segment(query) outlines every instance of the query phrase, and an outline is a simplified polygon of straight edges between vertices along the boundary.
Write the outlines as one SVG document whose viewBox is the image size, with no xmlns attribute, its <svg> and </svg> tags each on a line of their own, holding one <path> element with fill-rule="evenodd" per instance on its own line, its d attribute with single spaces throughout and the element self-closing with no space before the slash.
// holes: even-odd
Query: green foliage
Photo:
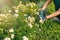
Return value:
<svg viewBox="0 0 60 40">
<path fill-rule="evenodd" d="M 29 1 L 29 0 L 21 0 L 21 1 L 18 0 L 12 0 L 12 7 L 10 9 L 12 9 L 12 10 L 4 11 L 3 15 L 1 14 L 2 16 L 0 17 L 0 40 L 4 40 L 7 37 L 7 39 L 10 38 L 11 40 L 22 40 L 25 39 L 25 40 L 28 40 L 29 39 L 29 40 L 60 40 L 60 25 L 58 24 L 59 23 L 50 19 L 45 21 L 43 24 L 39 22 L 39 18 L 38 18 L 39 13 L 38 10 L 43 6 L 44 3 L 45 3 L 44 0 L 42 1 L 42 0 L 40 0 L 41 2 L 36 4 L 36 5 L 35 0 L 33 0 L 34 2 L 29 2 L 32 1 L 32 0 Z M 54 12 L 54 6 L 52 2 L 49 7 L 46 9 L 46 14 L 50 14 Z M 14 38 L 11 38 L 11 34 L 14 34 L 14 36 L 13 36 Z M 36 0 L 36 2 L 39 0 Z M 24 3 L 26 3 L 24 4 Z M 41 3 L 43 3 L 41 4 Z M 19 2 L 18 2 L 19 1 Z M 20 2 L 20 3 L 19 2 Z M 12 13 L 13 13 L 13 14 Z"/>
</svg>

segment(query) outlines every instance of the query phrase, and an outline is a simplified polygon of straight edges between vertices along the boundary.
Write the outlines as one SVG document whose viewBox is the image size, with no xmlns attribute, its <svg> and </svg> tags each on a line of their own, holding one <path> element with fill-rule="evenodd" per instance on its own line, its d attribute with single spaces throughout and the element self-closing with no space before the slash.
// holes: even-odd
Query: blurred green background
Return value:
<svg viewBox="0 0 60 40">
<path fill-rule="evenodd" d="M 55 21 L 51 19 L 46 20 L 43 24 L 39 22 L 38 18 L 38 14 L 39 14 L 38 10 L 42 8 L 42 7 L 46 1 L 47 0 L 0 0 L 0 40 L 60 40 L 60 26 L 57 21 Z M 45 13 L 49 15 L 50 14 L 54 12 L 55 10 L 53 1 L 47 8 L 45 11 Z"/>
</svg>

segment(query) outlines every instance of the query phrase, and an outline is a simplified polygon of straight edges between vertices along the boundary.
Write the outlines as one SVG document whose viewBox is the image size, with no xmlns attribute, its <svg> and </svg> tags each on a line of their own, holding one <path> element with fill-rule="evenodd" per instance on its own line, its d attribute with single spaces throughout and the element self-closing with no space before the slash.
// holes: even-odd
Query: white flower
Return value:
<svg viewBox="0 0 60 40">
<path fill-rule="evenodd" d="M 39 27 L 38 23 L 37 26 L 38 27 Z"/>
<path fill-rule="evenodd" d="M 33 23 L 35 22 L 35 18 L 33 17 L 31 17 L 30 22 Z"/>
<path fill-rule="evenodd" d="M 34 32 L 36 32 L 35 30 Z"/>
<path fill-rule="evenodd" d="M 35 5 L 37 4 L 33 3 L 34 6 L 37 6 Z"/>
<path fill-rule="evenodd" d="M 39 27 L 39 24 L 35 23 L 36 26 Z"/>
<path fill-rule="evenodd" d="M 15 16 L 17 19 L 18 15 L 19 14 L 14 14 L 14 18 Z"/>
<path fill-rule="evenodd" d="M 3 15 L 1 14 L 0 14 L 1 17 Z"/>
<path fill-rule="evenodd" d="M 41 29 L 38 30 L 41 31 Z"/>
<path fill-rule="evenodd" d="M 33 4 L 31 3 L 28 4 L 32 7 L 30 8 L 33 8 Z"/>
<path fill-rule="evenodd" d="M 18 11 L 20 10 L 15 10 L 16 13 L 20 12 Z"/>
<path fill-rule="evenodd" d="M 13 39 L 14 38 L 14 34 L 11 34 L 11 38 Z"/>
<path fill-rule="evenodd" d="M 3 39 L 5 40 L 12 40 L 8 37 L 7 37 L 5 38 Z"/>
<path fill-rule="evenodd" d="M 33 7 L 33 5 L 31 4 L 32 9 Z"/>
<path fill-rule="evenodd" d="M 37 25 L 37 23 L 34 24 Z"/>
<path fill-rule="evenodd" d="M 20 4 L 22 4 L 22 1 L 19 1 Z"/>
<path fill-rule="evenodd" d="M 32 17 L 28 16 L 28 20 L 32 19 L 30 18 Z"/>
<path fill-rule="evenodd" d="M 25 18 L 27 15 L 28 14 L 24 14 Z"/>
<path fill-rule="evenodd" d="M 43 24 L 44 22 L 44 20 L 39 20 L 39 22 Z"/>
<path fill-rule="evenodd" d="M 7 12 L 11 13 L 13 11 L 10 10 Z"/>
<path fill-rule="evenodd" d="M 29 39 L 25 36 L 23 36 L 23 40 L 27 40 Z"/>
<path fill-rule="evenodd" d="M 14 32 L 13 28 L 12 28 L 8 30 L 10 31 L 8 32 Z"/>
<path fill-rule="evenodd" d="M 32 24 L 30 23 L 28 23 L 28 25 L 31 29 L 32 28 Z"/>
<path fill-rule="evenodd" d="M 0 14 L 1 17 L 5 17 L 5 14 Z"/>
<path fill-rule="evenodd" d="M 29 15 L 28 20 L 32 23 L 36 22 L 35 21 L 35 18 L 34 17 L 30 17 Z"/>
</svg>

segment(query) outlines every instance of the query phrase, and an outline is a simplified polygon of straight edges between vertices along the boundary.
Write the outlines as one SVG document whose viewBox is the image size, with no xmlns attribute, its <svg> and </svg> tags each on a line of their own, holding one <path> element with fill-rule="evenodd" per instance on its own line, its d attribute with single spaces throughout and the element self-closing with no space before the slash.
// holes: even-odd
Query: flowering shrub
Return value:
<svg viewBox="0 0 60 40">
<path fill-rule="evenodd" d="M 14 10 L 8 10 L 8 12 L 6 11 L 5 10 L 3 14 L 0 14 L 0 40 L 59 40 L 60 38 L 60 31 L 59 28 L 60 30 L 60 26 L 56 21 L 50 20 L 52 19 L 46 20 L 42 25 L 39 21 L 39 17 L 38 19 L 39 11 L 38 13 L 39 8 L 37 4 L 33 2 L 26 2 L 26 4 L 25 4 L 21 1 L 18 2 L 20 3 L 16 6 L 12 5 L 12 9 Z M 49 13 L 48 9 L 46 13 L 48 14 Z M 12 15 L 12 13 L 13 13 L 13 14 Z M 57 26 L 57 27 L 56 28 L 56 26 Z"/>
</svg>

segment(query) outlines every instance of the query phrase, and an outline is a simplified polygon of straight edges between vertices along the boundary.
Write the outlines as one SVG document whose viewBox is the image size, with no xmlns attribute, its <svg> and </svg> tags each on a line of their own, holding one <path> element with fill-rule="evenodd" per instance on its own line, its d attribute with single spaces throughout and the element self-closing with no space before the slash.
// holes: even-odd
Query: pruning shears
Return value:
<svg viewBox="0 0 60 40">
<path fill-rule="evenodd" d="M 46 20 L 46 16 L 45 15 L 44 10 L 41 10 L 39 13 L 39 20 Z"/>
</svg>

